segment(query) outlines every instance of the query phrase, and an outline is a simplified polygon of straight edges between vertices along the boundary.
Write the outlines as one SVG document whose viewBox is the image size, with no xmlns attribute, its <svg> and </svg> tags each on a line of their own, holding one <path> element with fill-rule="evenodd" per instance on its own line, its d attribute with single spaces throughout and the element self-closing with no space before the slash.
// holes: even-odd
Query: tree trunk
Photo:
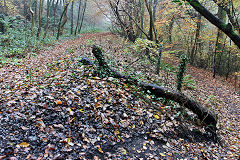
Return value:
<svg viewBox="0 0 240 160">
<path fill-rule="evenodd" d="M 228 59 L 227 66 L 226 79 L 227 80 L 229 76 L 230 72 L 230 65 L 231 55 L 231 51 L 229 49 L 228 54 Z M 230 40 L 230 44 L 231 46 L 231 42 Z"/>
<path fill-rule="evenodd" d="M 55 5 L 53 4 L 55 4 L 55 0 L 52 0 L 52 3 L 50 7 L 50 17 L 53 17 L 54 15 L 54 9 Z"/>
<path fill-rule="evenodd" d="M 215 48 L 216 52 L 215 50 L 214 63 L 215 61 L 214 66 L 214 79 L 217 72 L 218 74 L 222 73 L 219 71 L 221 70 L 220 66 L 222 62 L 221 61 L 221 57 L 223 53 L 224 55 L 224 44 L 223 46 L 224 40 L 224 33 L 219 29 L 218 28 L 217 39 Z M 221 19 L 225 24 L 226 20 L 226 12 L 220 7 L 218 7 L 218 12 L 217 14 L 219 19 Z"/>
<path fill-rule="evenodd" d="M 158 61 L 156 67 L 156 75 L 159 75 L 161 62 L 162 52 L 162 45 L 160 45 L 158 51 L 158 55 L 159 53 L 158 57 Z"/>
<path fill-rule="evenodd" d="M 68 18 L 67 15 L 67 10 L 69 3 L 70 2 L 67 2 L 64 7 L 64 8 L 63 12 L 59 21 L 58 30 L 57 36 L 57 40 L 59 40 L 60 35 L 62 35 L 63 30 L 64 26 L 66 23 Z"/>
<path fill-rule="evenodd" d="M 156 14 L 158 2 L 158 0 L 154 0 L 153 11 L 153 20 L 155 23 L 156 19 Z"/>
<path fill-rule="evenodd" d="M 172 44 L 172 32 L 174 21 L 175 20 L 173 16 L 172 18 L 169 25 L 168 32 L 169 36 L 168 34 L 168 40 L 169 44 Z"/>
<path fill-rule="evenodd" d="M 33 6 L 32 1 L 33 0 L 30 0 L 29 9 L 29 10 L 31 14 L 31 22 L 32 20 L 31 29 L 31 34 L 33 37 L 34 33 L 35 22 L 34 11 L 32 9 L 32 4 Z"/>
<path fill-rule="evenodd" d="M 37 4 L 38 6 L 37 0 L 34 0 L 33 4 L 34 12 L 34 20 L 36 24 L 37 22 L 37 6 L 38 8 Z"/>
<path fill-rule="evenodd" d="M 49 23 L 49 17 L 50 9 L 50 5 L 52 0 L 48 0 L 47 3 L 47 23 L 45 27 L 45 32 L 43 38 L 44 40 L 45 38 L 46 37 L 48 33 Z"/>
<path fill-rule="evenodd" d="M 84 18 L 87 4 L 87 0 L 85 0 L 85 2 L 83 8 L 83 12 L 82 12 L 80 25 L 78 31 L 79 34 L 82 28 Z"/>
<path fill-rule="evenodd" d="M 154 23 L 152 11 L 152 1 L 150 0 L 148 3 L 147 0 L 145 0 L 145 2 L 149 15 L 150 18 L 149 23 L 149 37 L 150 39 L 149 40 L 153 41 L 153 25 Z"/>
<path fill-rule="evenodd" d="M 42 19 L 42 6 L 43 2 L 44 1 L 40 0 L 39 5 L 39 23 L 37 35 L 37 39 L 39 40 L 41 31 Z"/>
<path fill-rule="evenodd" d="M 75 30 L 75 34 L 74 34 L 76 37 L 78 26 L 79 26 L 80 16 L 81 10 L 82 0 L 79 0 L 79 4 L 78 13 L 77 22 Z"/>
<path fill-rule="evenodd" d="M 155 26 L 154 22 L 155 24 L 153 9 L 152 1 L 150 0 L 148 3 L 147 0 L 145 0 L 146 5 L 149 15 L 150 18 L 149 23 L 149 40 L 153 41 L 154 40 L 154 36 L 155 36 L 155 40 L 158 44 L 158 40 L 157 33 L 155 27 Z M 156 0 L 154 2 L 158 3 L 157 2 Z"/>
<path fill-rule="evenodd" d="M 53 26 L 53 35 L 55 35 L 55 31 L 56 21 L 56 10 L 58 6 L 59 0 L 57 0 L 57 1 L 54 8 L 54 12 L 53 15 L 54 13 L 53 17 L 54 15 Z"/>
<path fill-rule="evenodd" d="M 24 0 L 24 12 L 25 22 L 27 26 L 27 21 L 30 21 L 31 19 L 29 12 L 29 7 L 27 1 L 28 0 Z"/>
<path fill-rule="evenodd" d="M 140 21 L 141 24 L 140 25 L 143 30 L 144 24 L 144 0 L 140 0 L 141 6 L 141 23 Z M 142 39 L 142 36 L 143 32 L 141 31 L 140 36 Z"/>
<path fill-rule="evenodd" d="M 199 41 L 201 26 L 201 16 L 202 18 L 201 14 L 199 14 L 197 20 L 197 26 L 195 34 L 195 42 L 194 42 L 190 57 L 190 63 L 193 65 L 195 61 L 195 57 L 197 52 L 197 50 L 199 46 Z"/>
<path fill-rule="evenodd" d="M 72 1 L 71 12 L 71 36 L 73 33 L 73 29 L 74 23 L 73 21 L 74 17 L 73 19 L 74 13 L 73 14 L 74 10 L 74 1 Z"/>
</svg>

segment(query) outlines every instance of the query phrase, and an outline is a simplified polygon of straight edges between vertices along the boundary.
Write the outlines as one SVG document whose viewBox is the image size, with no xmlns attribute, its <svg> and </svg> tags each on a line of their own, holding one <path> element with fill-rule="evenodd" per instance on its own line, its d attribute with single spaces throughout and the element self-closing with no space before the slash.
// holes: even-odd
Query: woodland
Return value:
<svg viewBox="0 0 240 160">
<path fill-rule="evenodd" d="M 240 159 L 240 0 L 235 0 L 0 0 L 0 160 L 39 160 L 92 159 L 96 160 L 105 159 L 162 159 L 171 160 L 180 159 L 203 160 L 222 159 L 235 160 Z"/>
</svg>

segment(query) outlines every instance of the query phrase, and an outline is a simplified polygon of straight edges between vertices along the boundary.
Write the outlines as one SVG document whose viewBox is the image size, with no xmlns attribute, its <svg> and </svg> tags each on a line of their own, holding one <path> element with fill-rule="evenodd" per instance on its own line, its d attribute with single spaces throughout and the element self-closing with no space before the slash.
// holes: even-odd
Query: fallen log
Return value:
<svg viewBox="0 0 240 160">
<path fill-rule="evenodd" d="M 172 100 L 187 108 L 197 115 L 200 120 L 204 123 L 210 127 L 215 130 L 216 128 L 217 120 L 217 116 L 214 112 L 203 106 L 199 103 L 193 100 L 192 100 L 183 94 L 182 93 L 170 90 L 164 87 L 153 84 L 146 83 L 137 81 L 137 80 L 132 78 L 129 76 L 124 75 L 110 68 L 104 58 L 102 51 L 99 47 L 95 46 L 92 47 L 92 52 L 96 58 L 100 67 L 104 68 L 108 73 L 111 76 L 115 78 L 120 78 L 124 79 L 127 83 L 132 84 L 139 86 L 142 90 L 146 91 L 150 91 L 151 93 L 157 97 L 163 97 L 167 99 Z"/>
</svg>

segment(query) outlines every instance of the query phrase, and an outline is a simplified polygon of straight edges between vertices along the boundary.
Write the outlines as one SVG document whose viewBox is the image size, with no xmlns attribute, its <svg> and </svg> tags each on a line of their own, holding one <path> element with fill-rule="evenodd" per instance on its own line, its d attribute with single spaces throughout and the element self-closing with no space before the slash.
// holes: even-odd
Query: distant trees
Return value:
<svg viewBox="0 0 240 160">
<path fill-rule="evenodd" d="M 213 76 L 220 75 L 224 75 L 228 78 L 231 73 L 239 71 L 240 65 L 240 58 L 239 54 L 240 42 L 240 29 L 239 25 L 240 15 L 240 1 L 234 0 L 227 1 L 221 0 L 214 0 L 203 5 L 201 4 L 202 0 L 189 0 L 185 1 L 179 0 L 175 3 L 171 0 L 106 0 L 110 7 L 112 16 L 113 31 L 118 33 L 126 37 L 133 42 L 139 37 L 164 44 L 165 50 L 172 50 L 178 53 L 188 55 L 191 64 L 196 66 L 205 68 L 213 71 Z M 211 24 L 217 27 L 217 29 L 212 26 Z"/>
<path fill-rule="evenodd" d="M 240 1 L 236 0 L 218 0 L 206 1 L 209 3 L 202 3 L 204 0 L 179 0 L 175 3 L 171 0 L 94 0 L 90 1 L 84 0 L 0 0 L 0 12 L 4 17 L 7 15 L 13 16 L 20 15 L 27 30 L 31 30 L 31 35 L 38 38 L 40 40 L 52 35 L 59 39 L 61 35 L 68 33 L 73 35 L 77 35 L 87 23 L 97 24 L 98 18 L 88 18 L 89 13 L 96 10 L 93 1 L 100 9 L 95 15 L 105 12 L 106 17 L 111 20 L 112 26 L 112 30 L 126 37 L 133 42 L 138 38 L 145 38 L 149 40 L 154 41 L 158 44 L 163 44 L 163 50 L 172 50 L 177 53 L 189 55 L 191 64 L 197 66 L 212 70 L 215 75 L 226 75 L 226 77 L 239 70 L 240 66 L 240 58 L 239 54 L 240 42 L 240 27 L 239 23 L 240 15 Z M 10 23 L 15 22 L 12 18 Z M 183 5 L 187 3 L 191 5 Z M 1 28 L 5 28 L 3 24 Z M 218 29 L 214 28 L 215 25 Z"/>
<path fill-rule="evenodd" d="M 20 14 L 25 18 L 25 25 L 31 24 L 31 28 L 32 35 L 36 35 L 37 39 L 45 38 L 49 35 L 56 35 L 57 40 L 65 31 L 65 27 L 69 28 L 70 34 L 74 34 L 75 25 L 77 27 L 77 31 L 75 35 L 80 32 L 82 28 L 86 10 L 88 1 L 86 0 L 11 0 L 5 1 L 7 0 L 0 0 L 0 14 L 4 15 L 4 16 L 8 15 L 13 16 Z M 79 19 L 77 21 L 77 15 L 79 11 Z M 77 9 L 81 7 L 81 10 Z M 78 23 L 74 22 L 78 21 Z"/>
<path fill-rule="evenodd" d="M 240 35 L 236 33 L 233 27 L 233 26 L 235 27 L 238 32 L 240 30 L 238 21 L 234 18 L 233 19 L 235 20 L 230 21 L 228 24 L 224 23 L 221 19 L 215 16 L 207 9 L 198 2 L 200 1 L 194 0 L 187 0 L 192 7 L 203 16 L 210 22 L 217 27 L 227 35 L 238 47 L 240 50 Z M 230 12 L 229 14 L 229 19 L 233 18 L 232 17 L 232 15 Z M 221 9 L 222 8 L 226 8 L 225 6 L 219 5 Z M 224 1 L 222 1 L 224 5 Z M 231 6 L 233 5 L 231 4 L 230 4 Z M 234 8 L 233 11 L 234 13 Z M 221 2 L 219 3 L 221 4 Z M 232 1 L 231 2 L 232 4 Z"/>
<path fill-rule="evenodd" d="M 84 15 L 85 15 L 86 8 L 87 4 L 87 0 L 85 0 L 82 4 L 82 0 L 80 1 L 79 2 L 79 6 L 78 10 L 77 23 L 76 25 L 74 34 L 76 35 L 78 31 L 79 34 L 80 32 L 82 27 Z"/>
</svg>

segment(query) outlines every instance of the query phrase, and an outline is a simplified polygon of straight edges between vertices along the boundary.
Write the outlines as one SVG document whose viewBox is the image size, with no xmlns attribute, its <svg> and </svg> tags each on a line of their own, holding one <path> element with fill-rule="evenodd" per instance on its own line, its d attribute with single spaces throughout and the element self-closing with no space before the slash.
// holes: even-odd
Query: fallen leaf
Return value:
<svg viewBox="0 0 240 160">
<path fill-rule="evenodd" d="M 155 115 L 153 116 L 157 119 L 159 119 L 161 118 L 157 115 Z"/>
<path fill-rule="evenodd" d="M 57 100 L 55 103 L 58 105 L 61 105 L 62 103 L 62 101 L 61 100 Z"/>
<path fill-rule="evenodd" d="M 98 151 L 101 153 L 103 153 L 102 148 L 98 145 L 97 144 Z"/>
<path fill-rule="evenodd" d="M 162 153 L 159 154 L 164 157 L 166 156 L 166 155 Z"/>
<path fill-rule="evenodd" d="M 26 142 L 23 142 L 19 144 L 19 146 L 25 148 L 30 146 L 30 144 Z"/>
</svg>

